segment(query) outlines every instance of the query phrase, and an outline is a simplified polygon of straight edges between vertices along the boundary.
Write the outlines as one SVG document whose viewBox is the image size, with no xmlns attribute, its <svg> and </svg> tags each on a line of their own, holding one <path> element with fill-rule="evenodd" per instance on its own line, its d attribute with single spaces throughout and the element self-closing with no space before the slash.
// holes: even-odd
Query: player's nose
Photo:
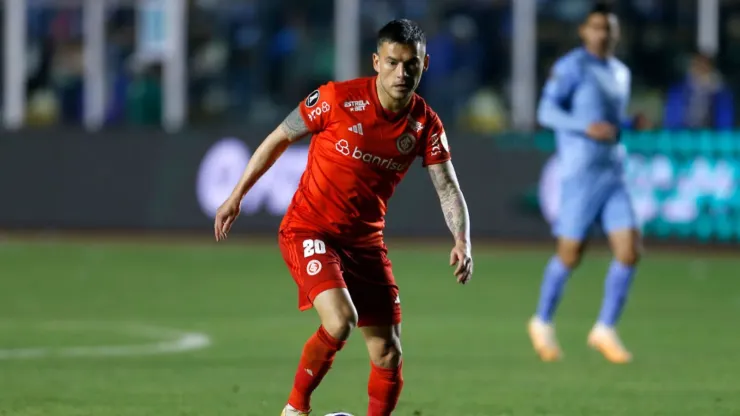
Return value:
<svg viewBox="0 0 740 416">
<path fill-rule="evenodd" d="M 395 76 L 398 81 L 403 81 L 408 75 L 408 74 L 404 65 L 398 65 L 395 71 Z"/>
</svg>

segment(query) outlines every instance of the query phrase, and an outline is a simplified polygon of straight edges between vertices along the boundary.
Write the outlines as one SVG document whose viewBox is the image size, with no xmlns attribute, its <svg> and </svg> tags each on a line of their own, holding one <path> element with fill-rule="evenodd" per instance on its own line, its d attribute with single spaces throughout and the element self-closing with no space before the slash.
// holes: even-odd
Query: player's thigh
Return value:
<svg viewBox="0 0 740 416">
<path fill-rule="evenodd" d="M 375 326 L 389 326 L 401 323 L 401 302 L 398 288 L 392 270 L 392 265 L 384 248 L 346 250 L 342 252 L 342 265 L 346 284 L 358 314 L 358 327 Z"/>
<path fill-rule="evenodd" d="M 327 242 L 320 234 L 308 231 L 294 231 L 290 230 L 279 232 L 279 243 L 282 255 L 298 287 L 298 306 L 301 311 L 314 307 L 319 315 L 322 325 L 331 335 L 338 339 L 346 339 L 350 332 L 357 324 L 358 316 L 345 282 L 343 278 L 340 256 L 337 249 L 331 242 Z"/>
<path fill-rule="evenodd" d="M 606 201 L 602 214 L 602 226 L 608 237 L 610 245 L 616 259 L 625 264 L 632 265 L 638 263 L 642 247 L 642 241 L 634 210 L 631 199 L 625 187 L 619 186 L 611 193 Z"/>
<path fill-rule="evenodd" d="M 401 324 L 395 325 L 371 326 L 362 327 L 361 331 L 365 340 L 370 358 L 373 364 L 382 368 L 395 368 L 400 364 L 402 355 L 401 338 Z"/>
<path fill-rule="evenodd" d="M 324 291 L 332 289 L 346 289 L 341 268 L 341 260 L 337 250 L 331 243 L 327 243 L 319 233 L 308 231 L 281 230 L 279 234 L 279 244 L 282 256 L 299 290 L 299 308 L 303 311 L 312 307 L 317 296 Z"/>
<path fill-rule="evenodd" d="M 607 235 L 624 230 L 638 229 L 638 226 L 634 209 L 631 198 L 625 186 L 620 184 L 612 189 L 605 199 L 604 205 L 601 211 L 601 224 L 604 230 Z"/>
<path fill-rule="evenodd" d="M 603 206 L 604 198 L 601 192 L 591 186 L 574 183 L 564 183 L 563 185 L 557 218 L 554 227 L 554 235 L 560 239 L 578 242 L 585 241 Z"/>
</svg>

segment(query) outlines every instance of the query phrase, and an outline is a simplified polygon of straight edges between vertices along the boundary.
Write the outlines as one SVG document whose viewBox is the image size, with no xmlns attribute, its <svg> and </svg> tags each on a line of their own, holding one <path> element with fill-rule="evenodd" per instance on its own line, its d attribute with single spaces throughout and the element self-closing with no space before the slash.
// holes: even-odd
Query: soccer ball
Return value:
<svg viewBox="0 0 740 416">
<path fill-rule="evenodd" d="M 331 413 L 324 416 L 352 416 L 354 415 L 344 412 L 339 412 L 337 413 Z"/>
</svg>

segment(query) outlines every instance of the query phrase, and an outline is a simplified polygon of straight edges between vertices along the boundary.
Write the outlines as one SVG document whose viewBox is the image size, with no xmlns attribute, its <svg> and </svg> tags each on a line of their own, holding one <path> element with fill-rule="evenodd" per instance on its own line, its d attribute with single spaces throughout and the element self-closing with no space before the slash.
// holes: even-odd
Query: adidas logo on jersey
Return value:
<svg viewBox="0 0 740 416">
<path fill-rule="evenodd" d="M 355 125 L 348 128 L 348 130 L 355 133 L 355 134 L 364 135 L 363 132 L 363 128 L 361 123 L 359 123 Z"/>
</svg>

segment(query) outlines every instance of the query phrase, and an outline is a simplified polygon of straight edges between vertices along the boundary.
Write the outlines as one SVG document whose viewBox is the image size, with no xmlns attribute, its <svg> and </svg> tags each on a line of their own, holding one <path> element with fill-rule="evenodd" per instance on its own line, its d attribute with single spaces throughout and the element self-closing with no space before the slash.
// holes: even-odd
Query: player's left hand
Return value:
<svg viewBox="0 0 740 416">
<path fill-rule="evenodd" d="M 463 243 L 457 243 L 451 252 L 450 259 L 450 266 L 456 265 L 454 273 L 458 283 L 465 284 L 472 278 L 473 268 L 473 263 L 470 246 Z"/>
</svg>

